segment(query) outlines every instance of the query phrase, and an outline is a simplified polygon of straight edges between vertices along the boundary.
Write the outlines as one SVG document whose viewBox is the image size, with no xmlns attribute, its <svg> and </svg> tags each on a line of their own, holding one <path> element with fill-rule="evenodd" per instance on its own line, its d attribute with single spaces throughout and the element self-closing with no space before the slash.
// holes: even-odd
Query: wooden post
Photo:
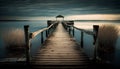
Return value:
<svg viewBox="0 0 120 69">
<path fill-rule="evenodd" d="M 66 27 L 64 23 L 65 22 L 62 23 L 65 29 L 66 29 Z"/>
<path fill-rule="evenodd" d="M 30 62 L 30 48 L 29 35 L 29 25 L 25 25 L 24 27 L 25 37 L 26 49 L 26 63 L 29 64 Z"/>
<path fill-rule="evenodd" d="M 63 23 L 65 30 L 67 30 L 65 23 Z"/>
<path fill-rule="evenodd" d="M 69 26 L 67 26 L 67 31 L 69 31 Z"/>
<path fill-rule="evenodd" d="M 67 31 L 68 26 L 66 24 L 65 27 Z"/>
<path fill-rule="evenodd" d="M 71 27 L 73 28 L 72 32 L 74 37 L 74 27 Z"/>
<path fill-rule="evenodd" d="M 48 20 L 47 23 L 47 27 L 49 27 L 51 25 L 52 21 L 50 20 Z M 50 33 L 50 29 L 47 30 L 49 36 Z"/>
<path fill-rule="evenodd" d="M 93 44 L 95 45 L 97 39 L 99 27 L 99 25 L 93 25 L 93 29 L 94 35 L 93 36 L 94 40 Z M 94 58 L 93 58 L 96 62 L 97 50 L 97 46 L 95 46 L 94 49 Z"/>
<path fill-rule="evenodd" d="M 68 30 L 68 26 L 65 24 L 64 23 L 66 30 Z"/>
<path fill-rule="evenodd" d="M 42 33 L 41 31 L 41 43 L 45 42 L 44 41 L 43 31 Z"/>
<path fill-rule="evenodd" d="M 71 34 L 71 27 L 69 25 L 69 34 Z"/>
<path fill-rule="evenodd" d="M 49 28 L 49 36 L 51 33 L 51 28 Z"/>
<path fill-rule="evenodd" d="M 51 29 L 51 33 L 52 33 L 54 29 L 52 25 Z"/>
<path fill-rule="evenodd" d="M 49 29 L 47 31 L 49 36 Z"/>
<path fill-rule="evenodd" d="M 48 31 L 46 29 L 46 37 L 48 37 Z"/>
<path fill-rule="evenodd" d="M 83 39 L 84 35 L 83 31 L 81 31 L 81 48 L 83 48 Z"/>
<path fill-rule="evenodd" d="M 99 25 L 93 25 L 93 29 L 94 35 L 93 36 L 94 40 L 93 44 L 95 44 L 97 39 L 99 27 Z"/>
</svg>

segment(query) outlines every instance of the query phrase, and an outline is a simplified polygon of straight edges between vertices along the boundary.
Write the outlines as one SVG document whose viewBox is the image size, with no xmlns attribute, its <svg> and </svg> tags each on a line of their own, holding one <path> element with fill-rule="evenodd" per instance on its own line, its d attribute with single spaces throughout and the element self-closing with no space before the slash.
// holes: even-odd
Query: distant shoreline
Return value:
<svg viewBox="0 0 120 69">
<path fill-rule="evenodd" d="M 120 21 L 120 20 L 73 20 L 76 21 Z"/>
<path fill-rule="evenodd" d="M 120 21 L 120 20 L 64 20 L 67 21 L 83 21 L 81 22 L 88 21 Z M 44 21 L 42 20 L 0 20 L 1 21 Z M 47 21 L 46 19 L 45 21 Z"/>
<path fill-rule="evenodd" d="M 31 21 L 29 20 L 0 20 L 1 21 Z"/>
</svg>

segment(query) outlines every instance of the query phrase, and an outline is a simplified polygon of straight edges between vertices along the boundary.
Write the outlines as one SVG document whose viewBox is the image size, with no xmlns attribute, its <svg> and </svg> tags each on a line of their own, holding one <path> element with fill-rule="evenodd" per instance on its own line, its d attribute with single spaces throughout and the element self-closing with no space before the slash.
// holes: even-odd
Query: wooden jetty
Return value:
<svg viewBox="0 0 120 69">
<path fill-rule="evenodd" d="M 48 21 L 48 27 L 46 28 L 44 28 L 34 32 L 29 32 L 29 25 L 25 25 L 24 28 L 25 34 L 26 50 L 26 56 L 25 54 L 26 61 L 21 63 L 20 65 L 24 66 L 24 63 L 31 68 L 38 68 L 42 69 L 47 68 L 47 69 L 51 68 L 62 69 L 74 69 L 85 68 L 89 68 L 94 67 L 93 64 L 93 63 L 84 52 L 83 49 L 84 45 L 83 38 L 84 34 L 82 33 L 86 33 L 92 35 L 94 38 L 94 45 L 95 43 L 97 38 L 97 34 L 99 26 L 93 25 L 94 30 L 93 32 L 78 28 L 74 26 L 74 22 L 72 21 Z M 39 50 L 38 51 L 35 56 L 31 57 L 30 52 L 30 40 L 39 34 L 40 32 L 41 34 L 41 41 L 39 42 L 43 43 Z M 81 32 L 81 40 L 80 45 L 77 43 L 73 36 L 74 36 L 74 29 L 80 30 Z M 43 32 L 46 32 L 46 36 L 47 38 L 44 42 Z M 96 61 L 96 46 L 94 49 L 94 58 Z"/>
<path fill-rule="evenodd" d="M 32 69 L 92 69 L 90 68 L 94 69 L 109 68 L 109 69 L 112 68 L 110 65 L 96 63 L 97 58 L 96 51 L 97 53 L 95 44 L 97 41 L 97 35 L 99 27 L 98 25 L 93 25 L 93 31 L 89 31 L 84 29 L 75 27 L 74 25 L 74 21 L 57 21 L 57 18 L 56 21 L 50 21 L 52 20 L 47 21 L 48 27 L 38 30 L 34 32 L 29 32 L 29 25 L 25 25 L 24 27 L 25 37 L 25 44 L 26 42 L 25 49 L 25 56 L 21 58 L 7 58 L 1 61 L 0 62 L 0 66 L 1 68 L 5 68 L 9 69 L 10 68 L 14 69 L 18 68 L 23 69 L 21 68 Z M 94 55 L 93 60 L 90 60 L 88 56 L 84 53 L 84 33 L 88 34 L 93 36 L 93 40 L 94 40 L 93 44 L 94 50 Z M 42 44 L 38 51 L 38 53 L 37 51 L 34 57 L 33 55 L 31 58 L 30 48 L 31 48 L 30 44 L 31 45 L 30 39 L 31 40 L 38 35 L 42 36 L 41 37 L 41 41 L 40 41 Z M 75 29 L 79 30 L 80 32 L 80 43 L 78 44 L 74 37 L 75 33 Z M 45 34 L 46 38 L 45 40 L 44 36 Z M 60 16 L 58 16 L 62 18 L 64 17 Z M 34 46 L 33 44 L 32 46 Z"/>
<path fill-rule="evenodd" d="M 58 25 L 54 31 L 47 39 L 44 43 L 42 47 L 36 54 L 33 58 L 31 62 L 31 64 L 33 67 L 34 68 L 46 68 L 50 67 L 50 68 L 52 67 L 53 69 L 56 65 L 56 68 L 89 68 L 91 64 L 91 61 L 89 59 L 82 50 L 80 45 L 78 44 L 77 43 L 73 37 L 66 31 L 62 24 L 62 22 L 59 22 Z"/>
</svg>

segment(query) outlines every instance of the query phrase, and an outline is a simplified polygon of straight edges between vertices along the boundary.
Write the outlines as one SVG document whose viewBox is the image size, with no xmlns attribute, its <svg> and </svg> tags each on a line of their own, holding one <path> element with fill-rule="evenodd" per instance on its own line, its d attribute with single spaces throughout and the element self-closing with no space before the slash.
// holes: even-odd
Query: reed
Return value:
<svg viewBox="0 0 120 69">
<path fill-rule="evenodd" d="M 115 47 L 116 42 L 119 35 L 118 29 L 117 26 L 111 25 L 101 25 L 99 29 L 98 36 L 98 40 L 97 53 L 99 60 L 101 60 L 102 63 L 106 62 L 104 63 L 108 62 L 106 63 L 111 63 L 113 60 L 114 59 Z"/>
<path fill-rule="evenodd" d="M 6 48 L 10 50 L 23 50 L 24 48 L 25 43 L 24 38 L 24 31 L 20 29 L 10 29 L 6 31 L 3 33 L 3 38 Z"/>
<path fill-rule="evenodd" d="M 112 25 L 103 25 L 101 26 L 100 26 L 98 34 L 98 48 L 104 51 L 105 52 L 113 52 L 115 47 L 116 42 L 118 37 L 118 28 L 116 26 Z"/>
</svg>

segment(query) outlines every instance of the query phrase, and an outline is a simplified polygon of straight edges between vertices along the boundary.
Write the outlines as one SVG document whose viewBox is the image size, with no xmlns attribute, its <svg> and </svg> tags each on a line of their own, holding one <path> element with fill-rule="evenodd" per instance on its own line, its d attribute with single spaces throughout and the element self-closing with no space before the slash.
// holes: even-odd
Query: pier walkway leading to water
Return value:
<svg viewBox="0 0 120 69">
<path fill-rule="evenodd" d="M 59 23 L 55 30 L 54 31 L 47 39 L 44 43 L 43 46 L 36 54 L 33 58 L 33 60 L 31 62 L 32 66 L 35 67 L 42 67 L 40 66 L 47 67 L 43 65 L 65 65 L 63 66 L 68 65 L 69 65 L 68 67 L 76 68 L 75 67 L 81 68 L 85 68 L 91 65 L 89 64 L 91 63 L 89 59 L 83 52 L 80 47 L 81 47 L 81 46 L 77 44 L 74 38 L 66 31 L 61 22 L 59 22 Z M 76 66 L 69 66 L 71 65 L 78 65 Z M 60 67 L 62 66 L 58 66 Z"/>
<path fill-rule="evenodd" d="M 93 36 L 94 38 L 94 46 L 97 36 L 97 34 L 99 26 L 94 25 L 93 27 L 93 31 L 90 31 L 75 27 L 74 25 L 74 21 L 53 21 L 49 20 L 48 23 L 48 27 L 46 28 L 41 29 L 33 32 L 29 32 L 29 25 L 25 25 L 24 27 L 25 37 L 25 44 L 26 42 L 25 49 L 25 54 L 24 61 L 20 61 L 16 60 L 16 62 L 10 62 L 9 64 L 9 61 L 2 62 L 1 65 L 2 66 L 7 64 L 8 65 L 11 67 L 16 68 L 15 65 L 19 66 L 19 67 L 23 68 L 24 66 L 28 68 L 38 68 L 42 69 L 46 68 L 48 69 L 52 68 L 61 69 L 74 69 L 87 68 L 92 69 L 90 68 L 95 68 L 95 66 L 94 62 L 90 60 L 86 54 L 84 52 L 84 43 L 83 39 L 84 34 L 82 33 L 86 33 Z M 31 45 L 30 40 L 37 36 L 37 35 L 41 34 L 41 40 L 42 46 L 40 48 L 32 58 L 31 57 L 30 49 Z M 74 34 L 74 29 L 80 30 L 81 33 L 80 44 L 78 44 L 74 37 L 73 37 L 75 33 Z M 96 45 L 94 48 L 94 60 L 96 60 Z M 44 42 L 44 31 L 46 34 L 46 39 Z M 34 46 L 33 44 L 32 46 Z"/>
</svg>

